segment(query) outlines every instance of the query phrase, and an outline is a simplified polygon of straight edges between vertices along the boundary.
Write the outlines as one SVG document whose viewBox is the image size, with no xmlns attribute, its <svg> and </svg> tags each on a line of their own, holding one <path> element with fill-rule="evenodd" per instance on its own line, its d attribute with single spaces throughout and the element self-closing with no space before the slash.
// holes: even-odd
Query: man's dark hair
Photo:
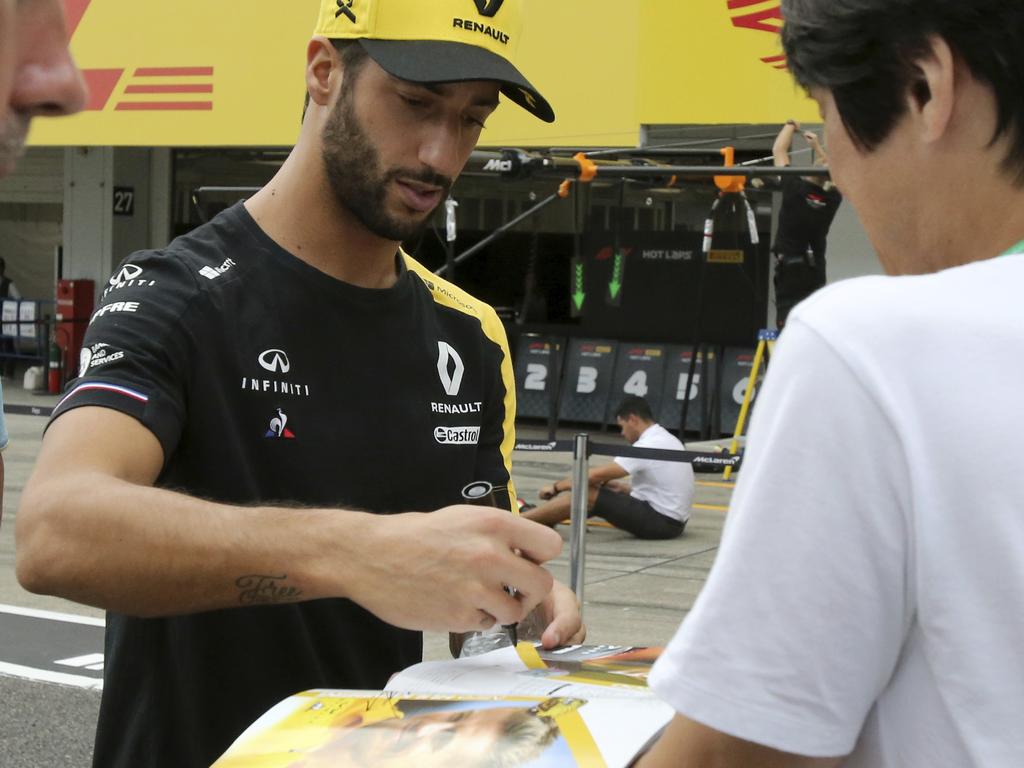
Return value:
<svg viewBox="0 0 1024 768">
<path fill-rule="evenodd" d="M 632 395 L 624 398 L 616 409 L 615 414 L 615 419 L 627 419 L 630 415 L 634 415 L 642 420 L 648 422 L 654 422 L 655 420 L 649 404 L 644 398 Z"/>
<path fill-rule="evenodd" d="M 883 142 L 906 111 L 907 93 L 923 104 L 931 97 L 917 62 L 930 51 L 930 37 L 940 36 L 978 81 L 992 88 L 998 105 L 997 126 L 993 142 L 1008 133 L 1013 145 L 1003 165 L 1024 186 L 1024 53 L 1024 5 L 1018 0 L 781 0 L 785 22 L 782 37 L 789 68 L 798 83 L 806 89 L 817 87 L 831 91 L 844 126 L 853 141 L 862 151 L 871 151 Z"/>
<path fill-rule="evenodd" d="M 351 89 L 369 56 L 363 46 L 359 44 L 358 40 L 344 39 L 331 39 L 332 44 L 338 52 L 345 72 L 345 76 L 342 86 L 342 92 L 346 93 Z M 311 98 L 307 90 L 302 111 L 302 119 L 304 119 Z"/>
</svg>

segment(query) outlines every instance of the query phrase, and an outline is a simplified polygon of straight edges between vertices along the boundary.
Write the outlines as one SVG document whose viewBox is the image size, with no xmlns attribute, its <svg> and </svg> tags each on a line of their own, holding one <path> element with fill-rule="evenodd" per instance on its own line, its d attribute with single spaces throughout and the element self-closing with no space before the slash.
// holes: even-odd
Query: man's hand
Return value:
<svg viewBox="0 0 1024 768">
<path fill-rule="evenodd" d="M 504 625 L 519 622 L 551 593 L 553 578 L 540 564 L 559 555 L 563 539 L 550 528 L 511 515 L 505 510 L 458 505 L 427 514 L 413 513 L 385 516 L 367 516 L 339 555 L 355 558 L 360 574 L 348 581 L 352 586 L 347 596 L 383 620 L 400 627 L 421 630 L 459 632 L 487 629 L 497 622 Z M 504 590 L 505 584 L 518 590 L 514 597 Z M 339 566 L 327 557 L 323 567 Z M 558 626 L 572 624 L 565 618 Z"/>
<path fill-rule="evenodd" d="M 711 728 L 677 713 L 650 749 L 634 765 L 638 768 L 677 768 L 687 766 L 742 768 L 835 768 L 842 760 L 835 758 L 814 758 L 781 752 L 766 746 L 734 737 Z"/>
<path fill-rule="evenodd" d="M 629 494 L 631 490 L 631 485 L 629 481 L 621 480 L 610 480 L 604 484 L 604 487 L 616 493 L 625 494 Z"/>
<path fill-rule="evenodd" d="M 542 500 L 547 501 L 559 494 L 555 488 L 555 484 L 553 483 L 541 487 L 538 493 L 538 497 Z"/>
<path fill-rule="evenodd" d="M 587 627 L 583 624 L 578 601 L 574 593 L 564 584 L 555 580 L 551 591 L 541 604 L 540 611 L 546 624 L 541 640 L 542 646 L 548 649 L 564 645 L 580 644 L 586 639 Z"/>
</svg>

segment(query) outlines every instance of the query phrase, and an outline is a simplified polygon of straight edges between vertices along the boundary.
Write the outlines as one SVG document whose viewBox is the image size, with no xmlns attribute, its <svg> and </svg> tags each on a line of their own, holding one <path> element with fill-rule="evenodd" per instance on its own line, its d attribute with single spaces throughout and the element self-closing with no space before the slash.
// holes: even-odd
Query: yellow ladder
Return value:
<svg viewBox="0 0 1024 768">
<path fill-rule="evenodd" d="M 735 454 L 738 448 L 739 440 L 745 427 L 753 396 L 758 384 L 762 363 L 764 364 L 766 371 L 768 359 L 774 351 L 774 346 L 780 332 L 776 330 L 761 329 L 758 334 L 757 340 L 758 342 L 751 371 L 729 450 L 730 454 Z M 724 470 L 723 479 L 728 480 L 731 476 L 734 467 L 730 466 Z"/>
</svg>

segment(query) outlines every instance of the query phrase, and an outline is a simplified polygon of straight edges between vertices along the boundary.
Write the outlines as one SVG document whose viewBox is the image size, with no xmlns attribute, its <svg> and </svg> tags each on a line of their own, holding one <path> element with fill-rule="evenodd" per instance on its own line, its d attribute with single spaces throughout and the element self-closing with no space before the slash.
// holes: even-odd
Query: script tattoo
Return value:
<svg viewBox="0 0 1024 768">
<path fill-rule="evenodd" d="M 302 594 L 302 590 L 286 584 L 287 574 L 277 575 L 252 575 L 242 576 L 236 580 L 236 586 L 240 589 L 239 602 L 243 605 L 272 604 L 293 601 Z"/>
</svg>

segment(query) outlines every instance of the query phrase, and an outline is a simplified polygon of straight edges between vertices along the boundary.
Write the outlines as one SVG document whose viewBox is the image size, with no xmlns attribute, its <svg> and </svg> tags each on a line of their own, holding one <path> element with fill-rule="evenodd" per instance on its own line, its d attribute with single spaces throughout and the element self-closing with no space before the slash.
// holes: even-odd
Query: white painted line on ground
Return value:
<svg viewBox="0 0 1024 768">
<path fill-rule="evenodd" d="M 104 658 L 103 653 L 93 653 L 56 661 L 53 663 L 73 667 L 93 669 L 102 669 Z"/>
<path fill-rule="evenodd" d="M 0 604 L 0 613 L 4 613 L 29 617 L 95 626 L 105 627 L 105 620 L 101 618 L 29 608 L 4 604 Z"/>
<path fill-rule="evenodd" d="M 103 690 L 103 680 L 84 676 L 38 669 L 6 662 L 0 662 L 0 675 L 6 675 L 41 682 L 47 682 L 94 690 Z"/>
</svg>

